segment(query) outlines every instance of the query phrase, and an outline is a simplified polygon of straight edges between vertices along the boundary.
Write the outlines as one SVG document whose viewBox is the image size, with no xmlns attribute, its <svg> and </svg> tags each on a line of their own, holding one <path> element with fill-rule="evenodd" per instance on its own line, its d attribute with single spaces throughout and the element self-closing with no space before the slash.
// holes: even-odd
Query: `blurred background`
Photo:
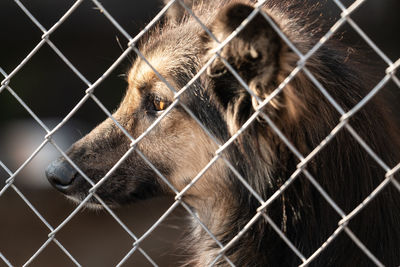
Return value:
<svg viewBox="0 0 400 267">
<path fill-rule="evenodd" d="M 87 87 L 46 43 L 11 80 L 9 85 L 44 123 L 51 129 L 60 122 L 83 97 Z M 84 1 L 49 38 L 57 47 L 90 82 L 96 81 L 120 55 L 127 45 L 127 41 L 91 1 Z M 133 240 L 106 211 L 82 210 L 55 236 L 83 266 L 109 266 L 117 264 L 132 247 Z M 15 266 L 23 265 L 47 239 L 49 231 L 12 188 L 8 188 L 0 198 L 0 252 Z M 46 133 L 40 126 L 6 89 L 0 92 L 0 161 L 14 172 L 22 165 L 43 141 Z M 15 178 L 15 185 L 54 228 L 58 225 L 72 212 L 75 206 L 50 187 L 44 175 L 44 168 L 60 154 L 48 143 L 37 155 Z M 13 0 L 0 0 L 0 67 L 6 73 L 11 73 L 41 40 L 42 33 L 23 12 Z M 396 61 L 400 56 L 400 0 L 367 0 L 351 17 L 392 61 Z M 179 208 L 143 242 L 142 248 L 161 266 L 176 266 L 184 257 L 183 252 L 173 249 L 179 242 L 186 212 Z M 116 0 L 103 0 L 102 3 L 107 10 L 131 36 L 135 36 L 155 15 L 162 7 L 161 1 L 155 0 L 140 1 Z M 90 98 L 75 115 L 54 135 L 54 140 L 64 151 L 74 142 L 107 117 Z M 134 234 L 141 236 L 172 203 L 171 199 L 159 198 L 115 210 L 115 212 Z M 124 75 L 135 55 L 131 55 L 118 66 L 95 90 L 96 97 L 111 111 L 116 108 L 124 93 L 126 86 Z M 25 6 L 47 30 L 74 4 L 73 0 L 22 0 Z M 72 266 L 73 262 L 52 242 L 33 262 L 31 266 Z M 340 10 L 331 0 L 319 1 L 299 1 L 303 3 L 319 2 L 322 16 L 332 25 L 339 16 Z M 350 48 L 365 47 L 365 43 L 352 28 L 346 25 L 340 29 L 343 40 Z M 387 65 L 371 50 L 366 58 L 376 71 L 377 77 L 383 78 Z M 385 87 L 383 93 L 389 94 L 395 106 L 400 100 L 400 90 L 390 81 Z M 126 265 L 134 266 L 151 266 L 139 252 L 135 252 Z M 10 175 L 0 166 L 0 191 Z M 341 1 L 348 6 L 353 1 Z M 0 266 L 6 265 L 0 259 Z"/>
</svg>

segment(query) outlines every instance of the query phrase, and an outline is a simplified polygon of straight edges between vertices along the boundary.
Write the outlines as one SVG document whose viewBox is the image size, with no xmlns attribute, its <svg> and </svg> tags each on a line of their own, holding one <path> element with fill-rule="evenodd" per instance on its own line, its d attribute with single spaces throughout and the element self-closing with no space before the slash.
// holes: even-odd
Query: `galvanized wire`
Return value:
<svg viewBox="0 0 400 267">
<path fill-rule="evenodd" d="M 41 39 L 26 57 L 7 75 L 0 67 L 0 72 L 5 78 L 1 81 L 0 92 L 8 91 L 45 131 L 44 140 L 16 171 L 12 172 L 0 160 L 0 166 L 9 174 L 5 186 L 0 189 L 0 198 L 10 187 L 14 190 L 49 230 L 48 238 L 26 262 L 26 267 L 53 241 L 71 260 L 75 265 L 80 266 L 79 262 L 70 253 L 56 238 L 56 234 L 86 205 L 90 198 L 94 197 L 133 240 L 132 247 L 117 265 L 122 265 L 138 250 L 152 266 L 158 266 L 151 257 L 139 246 L 180 204 L 211 238 L 220 249 L 218 255 L 210 265 L 214 265 L 222 258 L 231 266 L 236 266 L 225 254 L 250 228 L 256 222 L 263 219 L 282 239 L 305 266 L 311 262 L 342 232 L 346 233 L 363 252 L 378 266 L 384 266 L 368 249 L 348 227 L 349 222 L 373 199 L 386 187 L 392 185 L 400 191 L 400 183 L 393 177 L 400 169 L 400 163 L 393 167 L 384 162 L 351 126 L 349 119 L 362 109 L 391 80 L 400 88 L 400 82 L 395 73 L 400 65 L 400 58 L 393 63 L 385 54 L 349 16 L 367 0 L 357 0 L 347 8 L 338 0 L 332 0 L 342 11 L 341 16 L 311 49 L 303 54 L 280 29 L 262 8 L 266 1 L 258 1 L 254 9 L 242 23 L 224 40 L 218 40 L 199 18 L 180 0 L 170 0 L 140 33 L 132 37 L 117 21 L 98 0 L 90 0 L 94 5 L 126 39 L 127 47 L 122 53 L 100 77 L 92 83 L 86 78 L 50 40 L 51 36 L 75 10 L 84 0 L 76 0 L 67 11 L 50 29 L 46 29 L 19 0 L 13 0 L 43 34 Z M 338 104 L 306 66 L 306 61 L 327 42 L 344 24 L 350 25 L 387 65 L 386 73 L 379 83 L 356 105 L 347 112 Z M 204 64 L 196 75 L 182 88 L 174 88 L 147 59 L 138 48 L 136 44 L 162 17 L 173 4 L 180 4 L 186 11 L 218 45 L 213 51 L 214 55 Z M 164 82 L 174 95 L 174 102 L 135 140 L 94 94 L 95 90 L 126 57 L 131 52 L 136 53 L 154 72 L 159 79 Z M 218 147 L 213 158 L 202 169 L 182 190 L 178 191 L 158 169 L 137 148 L 136 144 L 147 135 L 179 104 Z M 175 194 L 175 200 L 168 210 L 139 238 L 127 227 L 95 192 L 134 151 L 144 160 L 156 174 Z M 341 131 L 347 131 L 376 162 L 386 173 L 381 182 L 357 207 L 347 214 L 342 210 L 309 172 L 306 168 L 308 163 Z M 281 84 L 266 98 L 262 99 L 253 92 L 239 74 L 220 53 L 259 13 L 299 58 L 297 65 Z M 87 87 L 82 98 L 75 106 L 53 129 L 49 129 L 43 122 L 15 92 L 9 85 L 11 80 L 46 43 L 55 53 Z M 55 142 L 52 138 L 55 133 L 61 129 L 90 97 L 131 142 L 129 149 L 100 180 L 95 183 L 75 164 Z M 215 164 L 220 158 L 236 177 L 258 201 L 260 205 L 255 214 L 237 235 L 225 244 L 222 244 L 193 211 L 183 200 L 185 193 L 198 182 L 209 168 Z M 86 197 L 57 227 L 53 228 L 21 192 L 14 183 L 20 173 L 44 147 L 48 143 L 52 144 L 55 148 L 91 186 Z M 224 144 L 217 140 L 185 104 L 180 101 L 180 96 L 192 86 L 206 70 L 209 65 L 218 58 L 223 62 L 228 70 L 258 103 L 252 115 Z M 303 72 L 341 116 L 340 120 L 323 141 L 307 155 L 302 155 L 298 150 L 273 122 L 263 110 L 273 99 L 284 91 L 286 86 L 299 72 Z M 296 170 L 276 192 L 267 199 L 263 199 L 248 183 L 224 155 L 224 151 L 260 116 L 298 159 L 299 163 Z M 286 236 L 266 212 L 266 208 L 284 192 L 300 175 L 304 175 L 341 218 L 338 222 L 338 227 L 320 247 L 310 255 L 304 255 Z M 8 258 L 0 252 L 0 258 L 7 266 L 12 266 Z"/>
</svg>

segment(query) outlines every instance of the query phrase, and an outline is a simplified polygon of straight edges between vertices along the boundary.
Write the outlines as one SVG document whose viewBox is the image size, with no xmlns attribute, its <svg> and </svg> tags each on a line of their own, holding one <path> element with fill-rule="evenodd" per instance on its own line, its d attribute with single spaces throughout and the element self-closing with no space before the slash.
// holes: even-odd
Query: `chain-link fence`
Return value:
<svg viewBox="0 0 400 267">
<path fill-rule="evenodd" d="M 349 222 L 354 218 L 387 187 L 394 187 L 400 195 L 400 184 L 394 177 L 400 168 L 400 163 L 393 166 L 381 159 L 378 155 L 353 127 L 349 121 L 358 112 L 388 83 L 392 82 L 400 89 L 400 81 L 395 72 L 400 64 L 400 59 L 393 61 L 383 52 L 353 20 L 351 16 L 366 0 L 355 1 L 347 7 L 338 0 L 331 0 L 341 11 L 340 17 L 306 53 L 302 52 L 285 34 L 262 8 L 266 0 L 254 4 L 254 9 L 240 25 L 224 40 L 219 40 L 192 11 L 182 0 L 170 0 L 161 10 L 137 35 L 133 36 L 118 23 L 118 19 L 97 0 L 90 1 L 125 39 L 121 43 L 127 43 L 119 57 L 111 63 L 108 69 L 92 83 L 52 41 L 52 37 L 84 1 L 80 0 L 74 2 L 60 19 L 50 27 L 46 28 L 20 0 L 13 1 L 42 33 L 41 39 L 23 60 L 9 74 L 0 68 L 3 77 L 0 89 L 0 95 L 8 91 L 14 98 L 46 132 L 42 142 L 28 158 L 16 170 L 12 170 L 0 160 L 0 166 L 7 174 L 5 185 L 1 187 L 0 196 L 11 190 L 15 191 L 18 195 L 48 229 L 48 235 L 42 244 L 25 262 L 24 266 L 34 263 L 37 258 L 51 243 L 55 244 L 77 267 L 82 264 L 57 237 L 60 230 L 66 227 L 93 197 L 112 217 L 132 240 L 132 246 L 116 265 L 122 266 L 133 254 L 141 253 L 150 265 L 158 266 L 163 264 L 154 260 L 146 250 L 142 248 L 142 244 L 170 215 L 177 207 L 182 207 L 186 212 L 214 243 L 219 251 L 208 265 L 213 266 L 222 260 L 231 266 L 235 266 L 234 261 L 226 253 L 250 231 L 255 223 L 262 220 L 272 228 L 300 260 L 302 266 L 306 266 L 319 256 L 340 235 L 346 234 L 371 262 L 379 266 L 383 266 L 382 259 L 373 254 L 349 226 Z M 346 111 L 330 94 L 313 74 L 307 65 L 308 60 L 338 32 L 342 25 L 349 25 L 386 64 L 386 72 L 378 83 L 351 109 Z M 219 45 L 213 49 L 213 54 L 187 84 L 180 88 L 170 83 L 157 67 L 153 66 L 138 47 L 139 40 L 155 27 L 173 5 L 177 5 L 197 21 L 208 37 Z M 96 95 L 96 88 L 103 83 L 109 76 L 132 52 L 149 66 L 159 80 L 163 82 L 173 94 L 173 101 L 151 124 L 148 128 L 135 138 L 109 110 Z M 153 161 L 149 159 L 137 146 L 148 135 L 179 105 L 200 127 L 217 148 L 211 160 L 180 190 L 177 189 Z M 307 168 L 308 164 L 342 131 L 348 132 L 368 154 L 386 173 L 385 177 L 381 177 L 380 184 L 360 203 L 350 212 L 344 212 Z M 285 79 L 264 100 L 254 92 L 230 63 L 220 52 L 260 14 L 284 42 L 298 57 L 297 65 Z M 170 191 L 174 192 L 175 200 L 163 214 L 141 235 L 137 235 L 106 203 L 96 192 L 107 181 L 132 153 L 136 153 L 152 170 Z M 18 94 L 10 84 L 13 79 L 36 54 L 45 47 L 51 48 L 63 62 L 86 86 L 85 94 L 63 119 L 54 128 L 49 128 L 43 121 Z M 55 142 L 53 137 L 81 108 L 90 98 L 123 133 L 130 141 L 129 148 L 124 154 L 102 178 L 95 182 L 78 167 L 79 163 L 70 158 L 62 148 Z M 312 83 L 335 109 L 340 115 L 340 119 L 324 140 L 307 155 L 303 155 L 292 143 L 265 111 L 266 107 L 285 90 L 285 88 L 300 72 L 304 73 Z M 218 58 L 238 82 L 255 100 L 253 113 L 226 142 L 221 143 L 193 112 L 180 98 L 187 91 L 206 73 L 207 69 Z M 91 186 L 84 198 L 66 217 L 61 223 L 52 224 L 47 221 L 45 211 L 41 212 L 19 188 L 17 182 L 19 175 L 47 144 L 51 144 L 75 169 Z M 220 240 L 217 236 L 185 201 L 185 196 L 217 162 L 222 163 L 234 174 L 235 178 L 260 205 L 254 215 L 230 240 Z M 242 175 L 224 153 L 238 138 L 259 119 L 263 120 L 273 132 L 289 149 L 299 162 L 293 174 L 285 180 L 278 190 L 267 199 L 263 198 L 250 184 L 248 178 Z M 337 227 L 318 249 L 306 255 L 298 245 L 293 243 L 280 226 L 281 222 L 274 221 L 265 210 L 288 189 L 301 174 L 305 177 L 340 217 Z M 15 259 L 0 251 L 0 259 L 10 267 Z M 2 214 L 3 221 L 8 214 Z M 399 212 L 394 209 L 387 212 Z"/>
</svg>

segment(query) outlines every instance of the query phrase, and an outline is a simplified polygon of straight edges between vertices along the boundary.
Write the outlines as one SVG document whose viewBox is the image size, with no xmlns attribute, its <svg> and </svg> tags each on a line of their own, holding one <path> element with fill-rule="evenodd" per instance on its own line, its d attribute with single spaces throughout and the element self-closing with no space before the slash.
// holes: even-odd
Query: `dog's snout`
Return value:
<svg viewBox="0 0 400 267">
<path fill-rule="evenodd" d="M 46 169 L 46 174 L 47 178 L 49 181 L 55 188 L 64 193 L 68 193 L 69 189 L 71 189 L 74 181 L 77 175 L 77 171 L 71 166 L 72 165 L 62 158 L 61 158 L 52 162 Z"/>
</svg>

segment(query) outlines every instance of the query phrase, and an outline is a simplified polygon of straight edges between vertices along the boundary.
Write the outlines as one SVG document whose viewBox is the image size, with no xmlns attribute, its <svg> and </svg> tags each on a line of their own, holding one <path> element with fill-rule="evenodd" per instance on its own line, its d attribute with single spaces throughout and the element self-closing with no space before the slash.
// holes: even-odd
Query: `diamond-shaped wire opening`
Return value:
<svg viewBox="0 0 400 267">
<path fill-rule="evenodd" d="M 48 229 L 52 231 L 54 229 L 39 212 L 32 204 L 24 194 L 11 182 L 9 182 L 2 190 L 2 194 L 4 194 L 8 188 L 9 187 L 22 199 L 29 208 L 40 220 Z M 73 263 L 77 264 L 77 262 L 75 259 L 65 248 L 57 239 L 53 239 L 54 243 L 68 256 Z M 15 177 L 15 173 L 13 174 L 0 160 L 0 165 L 2 169 L 6 171 L 10 177 Z M 9 264 L 8 260 L 3 255 L 2 258 L 4 257 L 4 261 L 8 264 Z"/>
</svg>

